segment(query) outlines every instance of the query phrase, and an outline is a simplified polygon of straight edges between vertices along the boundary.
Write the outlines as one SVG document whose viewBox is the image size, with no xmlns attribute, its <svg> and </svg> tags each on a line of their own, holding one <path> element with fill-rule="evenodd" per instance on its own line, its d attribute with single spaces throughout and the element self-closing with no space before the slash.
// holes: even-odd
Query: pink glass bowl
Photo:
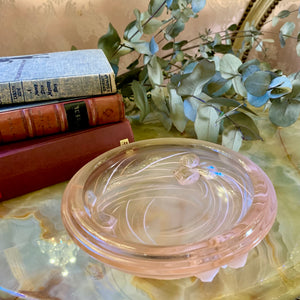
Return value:
<svg viewBox="0 0 300 300">
<path fill-rule="evenodd" d="M 268 233 L 276 217 L 277 205 L 276 195 L 271 181 L 259 167 L 247 158 L 222 146 L 194 139 L 180 138 L 161 138 L 136 142 L 110 150 L 91 161 L 75 174 L 67 186 L 62 199 L 62 220 L 69 234 L 82 249 L 98 260 L 113 267 L 137 276 L 161 279 L 170 279 L 197 276 L 204 281 L 210 281 L 222 266 L 240 267 L 245 264 L 248 252 L 258 244 Z"/>
</svg>

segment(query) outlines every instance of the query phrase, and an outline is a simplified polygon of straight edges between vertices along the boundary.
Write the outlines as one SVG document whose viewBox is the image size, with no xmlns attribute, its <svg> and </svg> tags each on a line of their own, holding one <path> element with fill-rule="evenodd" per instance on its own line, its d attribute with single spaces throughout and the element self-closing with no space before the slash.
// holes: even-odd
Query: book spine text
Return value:
<svg viewBox="0 0 300 300">
<path fill-rule="evenodd" d="M 17 103 L 37 102 L 38 101 L 54 100 L 71 98 L 90 97 L 95 96 L 116 93 L 115 77 L 113 73 L 111 74 L 100 74 L 81 76 L 75 76 L 38 80 L 33 80 L 9 82 L 0 83 L 0 105 L 7 105 Z"/>
</svg>

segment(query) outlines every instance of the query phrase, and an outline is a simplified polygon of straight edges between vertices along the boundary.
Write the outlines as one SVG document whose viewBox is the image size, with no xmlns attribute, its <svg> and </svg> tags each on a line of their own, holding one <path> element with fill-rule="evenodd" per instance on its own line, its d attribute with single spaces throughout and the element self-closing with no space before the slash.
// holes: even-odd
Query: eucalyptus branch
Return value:
<svg viewBox="0 0 300 300">
<path fill-rule="evenodd" d="M 160 34 L 166 29 L 168 25 L 165 26 L 160 30 L 159 31 L 154 37 L 156 37 Z M 166 22 L 170 23 L 174 21 L 176 19 L 173 17 L 171 18 Z M 164 36 L 163 38 L 162 36 L 161 40 L 158 41 L 158 45 L 159 44 L 165 40 Z"/>
<path fill-rule="evenodd" d="M 297 13 L 299 13 L 299 9 L 294 9 L 296 10 L 290 10 L 292 11 L 286 10 L 285 10 L 281 12 L 283 15 L 284 16 L 280 16 L 280 12 L 277 16 L 274 17 L 280 17 L 278 18 L 283 19 L 287 17 L 292 14 Z M 273 21 L 273 19 L 267 21 L 263 24 L 265 25 Z M 285 11 L 285 16 L 284 14 Z"/>
<path fill-rule="evenodd" d="M 197 137 L 216 142 L 219 135 L 227 147 L 240 145 L 242 140 L 262 140 L 253 116 L 258 115 L 249 108 L 253 107 L 268 108 L 270 121 L 277 126 L 285 127 L 295 123 L 300 115 L 300 90 L 299 86 L 300 72 L 286 76 L 279 69 L 276 73 L 266 64 L 255 59 L 244 62 L 239 58 L 241 54 L 254 48 L 260 49 L 267 58 L 264 35 L 271 32 L 261 31 L 252 26 L 243 30 L 236 30 L 236 26 L 232 25 L 226 30 L 214 32 L 210 29 L 205 29 L 205 33 L 188 40 L 181 40 L 177 37 L 183 31 L 188 20 L 197 16 L 199 11 L 203 8 L 204 0 L 151 0 L 148 7 L 151 17 L 148 13 L 142 14 L 137 10 L 135 23 L 131 22 L 126 28 L 123 43 L 113 27 L 99 44 L 104 47 L 109 58 L 114 51 L 111 62 L 115 64 L 120 60 L 114 58 L 118 52 L 120 56 L 135 52 L 139 55 L 128 67 L 128 71 L 116 76 L 118 90 L 122 93 L 124 97 L 133 100 L 134 112 L 139 112 L 140 122 L 144 121 L 147 114 L 153 112 L 167 130 L 172 126 L 183 133 L 188 119 L 194 122 L 194 129 Z M 296 53 L 300 56 L 300 37 L 294 37 L 292 33 L 295 27 L 294 23 L 286 22 L 276 34 L 283 48 L 287 38 L 297 39 Z M 158 20 L 164 7 L 173 12 L 167 20 Z M 233 49 L 233 39 L 242 39 L 243 43 L 240 49 Z M 283 18 L 294 12 L 282 11 L 277 18 Z M 151 39 L 148 43 L 140 38 L 151 34 Z M 189 95 L 201 95 L 205 96 L 198 97 Z M 198 100 L 204 105 L 199 106 Z M 157 17 L 157 21 L 150 22 Z M 206 96 L 210 99 L 205 102 Z"/>
<path fill-rule="evenodd" d="M 162 8 L 163 7 L 164 7 L 167 1 L 165 1 L 167 0 L 163 1 L 161 5 L 158 8 L 145 22 L 145 23 L 142 24 L 142 27 L 146 26 L 155 16 Z M 130 42 L 134 36 L 139 33 L 139 30 L 137 30 L 129 39 Z"/>
<path fill-rule="evenodd" d="M 162 33 L 167 27 L 169 25 L 166 25 L 174 20 L 176 19 L 173 17 L 172 17 L 170 18 L 163 23 L 167 24 L 159 30 L 154 36 L 155 37 L 156 37 Z M 165 40 L 164 39 L 163 37 L 161 41 Z"/>
</svg>

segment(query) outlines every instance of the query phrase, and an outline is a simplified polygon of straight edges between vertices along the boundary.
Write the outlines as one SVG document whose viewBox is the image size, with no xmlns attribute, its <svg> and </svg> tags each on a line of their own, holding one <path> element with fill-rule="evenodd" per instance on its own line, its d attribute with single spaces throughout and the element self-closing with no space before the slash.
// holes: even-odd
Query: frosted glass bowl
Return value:
<svg viewBox="0 0 300 300">
<path fill-rule="evenodd" d="M 261 169 L 246 157 L 218 145 L 194 139 L 180 138 L 161 138 L 136 142 L 110 150 L 91 161 L 78 171 L 67 185 L 62 201 L 62 220 L 69 234 L 82 249 L 95 258 L 104 263 L 128 273 L 143 277 L 162 279 L 171 279 L 196 276 L 205 281 L 211 281 L 222 266 L 239 267 L 244 265 L 247 259 L 247 253 L 261 241 L 269 231 L 275 219 L 277 208 L 276 195 L 271 181 Z"/>
</svg>

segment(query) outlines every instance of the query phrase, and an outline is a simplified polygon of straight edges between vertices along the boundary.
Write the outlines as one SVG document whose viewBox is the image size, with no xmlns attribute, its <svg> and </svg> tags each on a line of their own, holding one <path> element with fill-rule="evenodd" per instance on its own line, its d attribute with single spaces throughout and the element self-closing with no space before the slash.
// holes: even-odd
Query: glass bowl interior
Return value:
<svg viewBox="0 0 300 300">
<path fill-rule="evenodd" d="M 66 228 L 77 244 L 91 255 L 100 260 L 124 271 L 141 276 L 157 278 L 177 278 L 190 276 L 216 268 L 244 255 L 262 240 L 273 224 L 277 208 L 275 191 L 267 175 L 253 162 L 239 154 L 221 146 L 193 139 L 177 138 L 167 138 L 141 141 L 117 148 L 102 154 L 82 168 L 70 181 L 64 193 L 62 204 L 62 217 Z"/>
</svg>

